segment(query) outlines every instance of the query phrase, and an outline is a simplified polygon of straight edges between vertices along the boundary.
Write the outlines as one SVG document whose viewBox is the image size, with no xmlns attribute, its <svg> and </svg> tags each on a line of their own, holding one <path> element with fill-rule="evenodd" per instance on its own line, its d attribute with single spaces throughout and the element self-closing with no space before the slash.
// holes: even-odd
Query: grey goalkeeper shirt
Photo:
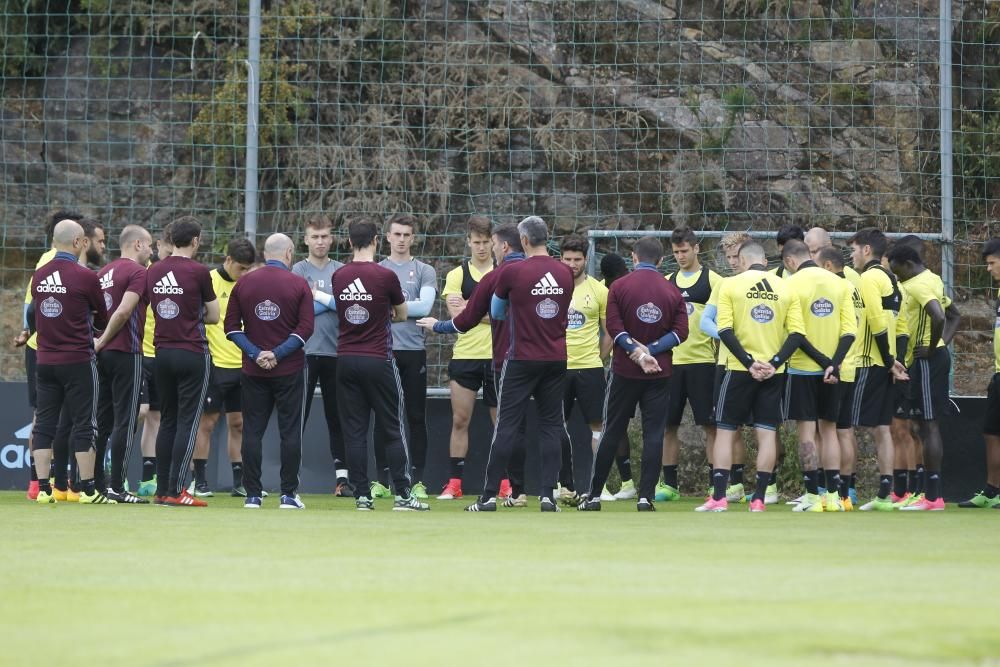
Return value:
<svg viewBox="0 0 1000 667">
<path fill-rule="evenodd" d="M 387 257 L 378 264 L 393 271 L 397 275 L 410 312 L 406 321 L 392 324 L 393 350 L 425 350 L 425 332 L 414 324 L 416 320 L 427 315 L 436 296 L 436 273 L 433 267 L 414 258 L 399 265 Z M 421 293 L 424 287 L 434 288 L 435 294 L 431 298 L 426 312 L 413 308 L 413 302 L 421 301 Z"/>
<path fill-rule="evenodd" d="M 315 315 L 314 330 L 312 336 L 305 342 L 305 355 L 328 356 L 337 356 L 337 350 L 339 330 L 339 323 L 337 313 L 332 310 L 326 310 Z M 332 284 L 333 274 L 345 264 L 335 260 L 330 260 L 321 270 L 307 260 L 303 260 L 296 263 L 292 268 L 292 272 L 306 279 L 310 286 L 321 291 L 332 294 Z"/>
</svg>

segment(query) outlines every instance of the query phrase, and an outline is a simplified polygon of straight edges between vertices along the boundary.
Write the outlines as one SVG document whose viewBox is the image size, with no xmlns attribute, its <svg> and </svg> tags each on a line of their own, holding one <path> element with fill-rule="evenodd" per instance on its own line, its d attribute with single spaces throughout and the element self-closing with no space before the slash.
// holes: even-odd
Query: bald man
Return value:
<svg viewBox="0 0 1000 667">
<path fill-rule="evenodd" d="M 148 231 L 138 225 L 128 225 L 122 231 L 119 240 L 121 257 L 107 265 L 98 274 L 105 304 L 110 315 L 108 325 L 101 337 L 95 341 L 98 363 L 100 390 L 98 405 L 97 460 L 103 464 L 105 449 L 111 445 L 111 477 L 107 482 L 107 496 L 121 504 L 148 504 L 147 500 L 127 491 L 125 487 L 125 476 L 135 436 L 141 390 L 143 341 L 147 303 L 146 266 L 151 254 L 152 238 Z"/>
<path fill-rule="evenodd" d="M 31 292 L 36 309 L 37 349 L 37 406 L 33 437 L 36 470 L 39 480 L 38 503 L 52 503 L 56 500 L 49 482 L 54 442 L 61 412 L 65 404 L 72 425 L 68 441 L 76 455 L 81 481 L 79 503 L 84 504 L 114 504 L 95 484 L 94 474 L 96 457 L 94 447 L 98 383 L 92 328 L 104 329 L 108 325 L 107 310 L 97 274 L 80 265 L 80 258 L 87 248 L 83 227 L 73 220 L 62 220 L 54 227 L 53 244 L 57 252 L 51 261 L 36 271 L 32 279 Z"/>
<path fill-rule="evenodd" d="M 244 467 L 244 484 L 247 495 L 244 507 L 258 510 L 262 504 L 263 491 L 261 482 L 262 442 L 272 411 L 276 409 L 280 442 L 281 509 L 305 509 L 297 493 L 300 466 L 305 384 L 305 343 L 314 331 L 313 292 L 304 278 L 291 272 L 294 249 L 291 239 L 282 233 L 267 237 L 264 248 L 265 266 L 243 276 L 236 284 L 231 294 L 225 319 L 225 335 L 243 351 L 241 388 L 244 422 L 242 444 Z"/>
</svg>

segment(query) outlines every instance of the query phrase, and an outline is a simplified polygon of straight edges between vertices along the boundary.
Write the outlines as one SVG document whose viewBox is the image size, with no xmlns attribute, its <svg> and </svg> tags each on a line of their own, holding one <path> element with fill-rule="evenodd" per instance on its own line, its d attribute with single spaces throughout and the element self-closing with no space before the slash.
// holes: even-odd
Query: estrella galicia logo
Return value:
<svg viewBox="0 0 1000 667">
<path fill-rule="evenodd" d="M 535 309 L 538 316 L 543 319 L 551 319 L 556 317 L 560 310 L 559 304 L 550 298 L 546 298 L 538 303 Z"/>
<path fill-rule="evenodd" d="M 161 319 L 169 320 L 176 318 L 179 314 L 179 306 L 175 302 L 168 298 L 166 298 L 157 304 L 156 310 Z"/>
<path fill-rule="evenodd" d="M 355 304 L 346 309 L 345 314 L 345 319 L 352 324 L 357 325 L 361 325 L 367 322 L 370 316 L 369 311 L 361 305 Z"/>
<path fill-rule="evenodd" d="M 570 307 L 567 315 L 568 319 L 567 329 L 580 329 L 586 324 L 586 318 L 585 314 L 579 311 L 574 308 Z"/>
<path fill-rule="evenodd" d="M 280 314 L 280 307 L 275 303 L 270 300 L 266 300 L 257 304 L 255 308 L 255 314 L 260 320 L 267 321 L 272 321 L 278 318 Z"/>
<path fill-rule="evenodd" d="M 113 298 L 110 293 L 104 291 L 104 300 L 107 311 L 111 311 L 113 306 Z"/>
<path fill-rule="evenodd" d="M 810 307 L 812 314 L 817 317 L 823 318 L 832 314 L 834 309 L 832 302 L 824 298 L 820 298 L 813 302 Z"/>
<path fill-rule="evenodd" d="M 761 304 L 752 308 L 750 312 L 752 319 L 759 323 L 765 324 L 771 322 L 774 318 L 774 312 L 768 305 Z"/>
<path fill-rule="evenodd" d="M 652 324 L 658 322 L 662 317 L 662 310 L 651 302 L 647 303 L 639 306 L 636 311 L 636 315 L 643 323 Z"/>
<path fill-rule="evenodd" d="M 40 307 L 40 311 L 42 315 L 48 318 L 55 318 L 60 316 L 63 310 L 61 302 L 54 297 L 50 296 L 42 301 Z"/>
<path fill-rule="evenodd" d="M 689 317 L 693 315 L 695 311 L 695 307 L 693 303 L 691 302 L 686 302 L 685 304 L 687 313 Z"/>
</svg>

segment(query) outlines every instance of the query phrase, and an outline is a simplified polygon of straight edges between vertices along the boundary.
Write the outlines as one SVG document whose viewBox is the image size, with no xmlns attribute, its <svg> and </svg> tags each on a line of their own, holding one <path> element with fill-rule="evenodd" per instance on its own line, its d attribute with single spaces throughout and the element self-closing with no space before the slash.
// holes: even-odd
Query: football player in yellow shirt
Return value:
<svg viewBox="0 0 1000 667">
<path fill-rule="evenodd" d="M 727 490 L 727 501 L 732 502 L 745 502 L 745 496 L 743 472 L 745 465 L 746 448 L 741 441 L 737 440 L 732 452 L 730 475 L 730 486 Z M 722 237 L 719 246 L 732 275 L 737 275 L 742 272 L 739 260 L 739 250 L 743 244 L 752 240 L 751 236 L 745 232 L 732 232 Z M 727 278 L 723 278 L 715 285 L 703 311 L 698 328 L 718 342 L 717 311 L 719 289 Z M 712 420 L 714 425 L 720 386 L 730 354 L 726 346 L 717 344 L 718 354 L 713 385 Z M 709 496 L 713 485 L 713 469 L 712 460 L 714 443 L 706 443 L 706 452 Z M 764 504 L 774 504 L 778 502 L 776 475 L 772 473 Z M 779 460 L 783 455 L 779 438 Z M 665 500 L 658 491 L 656 500 Z M 664 466 L 669 464 L 665 454 Z"/>
<path fill-rule="evenodd" d="M 987 479 L 985 488 L 966 501 L 961 502 L 958 506 L 962 508 L 1000 508 L 1000 292 L 998 292 L 995 307 L 995 316 L 993 334 L 994 372 L 987 390 L 987 402 L 983 432 L 986 445 L 986 469 Z M 994 281 L 1000 281 L 1000 238 L 995 237 L 988 240 L 983 246 L 982 255 L 987 269 Z"/>
<path fill-rule="evenodd" d="M 207 461 L 210 450 L 211 437 L 222 412 L 226 413 L 228 453 L 233 477 L 231 496 L 245 497 L 242 469 L 242 443 L 243 423 L 241 399 L 241 383 L 242 351 L 225 335 L 224 322 L 229 298 L 237 280 L 249 270 L 256 258 L 256 249 L 247 238 L 235 238 L 229 242 L 224 262 L 210 272 L 213 287 L 219 303 L 220 311 L 219 321 L 205 327 L 212 361 L 209 384 L 201 417 L 192 461 L 194 476 L 189 492 L 198 497 L 210 497 L 214 495 L 207 481 Z"/>
<path fill-rule="evenodd" d="M 698 238 L 690 228 L 684 227 L 675 230 L 670 238 L 673 256 L 679 269 L 666 278 L 677 287 L 686 303 L 690 325 L 688 338 L 673 350 L 666 428 L 662 454 L 663 481 L 657 485 L 655 501 L 679 500 L 678 466 L 680 443 L 678 432 L 685 406 L 690 405 L 695 424 L 704 430 L 706 438 L 706 453 L 712 452 L 715 434 L 713 414 L 717 353 L 717 345 L 714 339 L 700 328 L 699 323 L 713 292 L 723 279 L 719 274 L 700 264 L 699 255 L 701 250 Z M 734 482 L 732 492 L 742 499 L 744 492 L 741 478 Z"/>
<path fill-rule="evenodd" d="M 604 409 L 605 379 L 604 360 L 610 355 L 611 341 L 607 335 L 605 322 L 608 299 L 608 287 L 586 273 L 588 246 L 587 241 L 579 236 L 569 236 L 561 244 L 561 261 L 573 271 L 574 288 L 568 316 L 566 336 L 567 371 L 564 389 L 564 419 L 568 420 L 575 403 L 590 428 L 592 437 L 586 460 L 592 460 L 600 439 Z M 566 427 L 562 439 L 562 463 L 559 475 L 560 488 L 557 493 L 557 500 L 564 504 L 575 506 L 579 499 L 574 478 L 574 447 Z M 631 495 L 623 494 L 623 498 L 612 496 L 613 500 L 635 497 L 634 484 L 630 475 L 623 479 L 623 491 L 631 491 Z"/>
<path fill-rule="evenodd" d="M 491 420 L 495 420 L 497 402 L 492 359 L 492 335 L 488 317 L 456 339 L 448 369 L 452 416 L 452 425 L 449 447 L 450 467 L 449 480 L 439 496 L 439 501 L 462 498 L 462 483 L 465 461 L 469 447 L 469 429 L 478 390 L 483 390 L 483 403 L 490 411 Z M 479 215 L 469 217 L 466 240 L 471 255 L 459 266 L 448 272 L 442 292 L 451 319 L 455 318 L 463 311 L 474 289 L 481 279 L 495 268 L 492 253 L 492 224 L 489 218 Z"/>
<path fill-rule="evenodd" d="M 716 418 L 717 431 L 714 451 L 713 494 L 697 511 L 715 512 L 728 510 L 726 495 L 732 449 L 738 438 L 740 424 L 753 424 L 758 444 L 756 488 L 750 503 L 750 512 L 763 512 L 765 495 L 777 456 L 777 428 L 781 421 L 781 376 L 784 365 L 806 338 L 799 301 L 784 280 L 767 271 L 765 249 L 755 241 L 741 245 L 739 256 L 743 273 L 722 282 L 718 299 L 718 330 L 721 341 L 731 353 L 720 388 Z"/>
<path fill-rule="evenodd" d="M 944 448 L 937 421 L 949 407 L 949 379 L 951 360 L 947 346 L 958 327 L 958 313 L 945 293 L 941 278 L 926 268 L 918 251 L 910 245 L 897 244 L 887 254 L 891 269 L 900 281 L 908 297 L 901 316 L 906 320 L 911 336 L 909 345 L 913 360 L 907 372 L 910 378 L 910 418 L 918 422 L 926 470 L 925 498 L 901 508 L 910 511 L 941 511 L 945 506 L 941 493 L 941 464 Z"/>
<path fill-rule="evenodd" d="M 853 288 L 850 283 L 817 265 L 804 242 L 791 240 L 783 248 L 782 255 L 788 274 L 787 282 L 799 302 L 805 327 L 805 340 L 801 348 L 793 354 L 788 364 L 783 405 L 788 419 L 797 423 L 800 457 L 807 495 L 794 511 L 841 511 L 846 508 L 839 500 L 841 454 L 837 429 L 844 386 L 840 381 L 840 371 L 856 337 L 857 325 L 852 296 Z M 821 484 L 818 469 L 821 462 L 825 473 L 825 496 L 820 496 L 818 488 Z M 817 435 L 821 436 L 824 446 L 821 453 L 817 445 Z"/>
</svg>

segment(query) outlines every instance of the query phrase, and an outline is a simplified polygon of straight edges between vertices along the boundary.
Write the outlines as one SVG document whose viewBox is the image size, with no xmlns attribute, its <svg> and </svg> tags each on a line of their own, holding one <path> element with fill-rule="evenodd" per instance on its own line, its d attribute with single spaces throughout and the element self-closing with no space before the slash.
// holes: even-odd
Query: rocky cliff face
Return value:
<svg viewBox="0 0 1000 667">
<path fill-rule="evenodd" d="M 291 227 L 305 211 L 323 210 L 347 218 L 353 212 L 381 213 L 411 208 L 429 219 L 433 231 L 448 231 L 452 217 L 483 210 L 505 219 L 533 212 L 554 220 L 560 234 L 593 226 L 667 229 L 681 222 L 700 227 L 768 227 L 793 219 L 845 227 L 879 220 L 891 229 L 936 229 L 936 0 L 862 1 L 829 5 L 805 0 L 750 4 L 735 0 L 715 4 L 680 0 L 448 0 L 396 3 L 315 2 L 303 4 L 328 20 L 339 10 L 379 7 L 394 22 L 362 21 L 354 39 L 378 40 L 391 26 L 400 41 L 390 54 L 384 44 L 380 52 L 400 64 L 390 82 L 377 67 L 335 67 L 320 48 L 293 82 L 309 88 L 309 100 L 293 119 L 296 135 L 292 146 L 281 146 L 273 171 L 263 173 L 262 229 Z M 4 204 L 8 233 L 37 238 L 40 213 L 60 205 L 80 206 L 120 225 L 133 220 L 156 225 L 180 212 L 209 213 L 214 224 L 234 223 L 240 218 L 238 189 L 220 191 L 223 180 L 205 177 L 220 167 L 201 158 L 188 131 L 201 103 L 191 98 L 215 89 L 188 65 L 188 53 L 168 52 L 151 39 L 118 40 L 110 62 L 95 57 L 90 36 L 72 36 L 65 52 L 51 58 L 43 81 L 5 81 L 0 150 L 7 183 Z M 306 29 L 285 38 L 282 54 L 302 52 L 302 47 L 288 48 L 289 38 L 304 44 L 323 35 Z M 242 182 L 238 161 L 225 186 L 235 188 Z M 360 159 L 361 165 L 332 164 L 340 157 Z M 207 56 L 191 41 L 191 52 L 200 62 Z M 226 35 L 208 33 L 202 40 L 223 42 Z M 360 82 L 344 73 L 362 72 Z M 961 19 L 962 2 L 952 3 Z"/>
</svg>

